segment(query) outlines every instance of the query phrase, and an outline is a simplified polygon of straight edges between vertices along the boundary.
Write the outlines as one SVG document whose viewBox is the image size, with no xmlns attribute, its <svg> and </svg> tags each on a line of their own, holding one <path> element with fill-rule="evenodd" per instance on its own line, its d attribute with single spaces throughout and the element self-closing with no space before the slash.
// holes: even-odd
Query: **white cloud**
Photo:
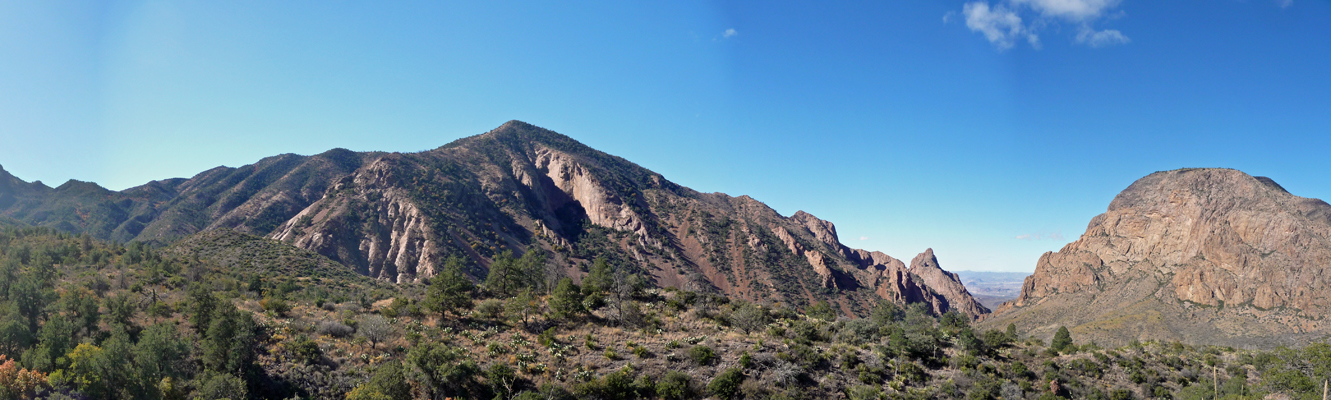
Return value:
<svg viewBox="0 0 1331 400">
<path fill-rule="evenodd" d="M 1097 48 L 1111 45 L 1126 44 L 1130 42 L 1130 39 L 1117 30 L 1109 29 L 1098 31 L 1084 25 L 1080 30 L 1076 38 L 1077 43 L 1086 44 L 1093 48 Z"/>
<path fill-rule="evenodd" d="M 731 28 L 724 31 L 723 36 L 725 38 L 729 38 L 738 35 L 738 33 L 735 29 Z"/>
<path fill-rule="evenodd" d="M 965 3 L 962 10 L 968 29 L 982 34 L 1000 51 L 1014 47 L 1017 41 L 1024 40 L 1037 50 L 1042 48 L 1039 33 L 1043 28 L 1060 23 L 1072 23 L 1080 26 L 1075 43 L 1098 47 L 1130 43 L 1130 39 L 1120 31 L 1113 29 L 1096 30 L 1091 27 L 1093 21 L 1103 19 L 1116 19 L 1123 15 L 1122 11 L 1112 12 L 1122 0 L 998 0 L 991 5 L 986 0 Z M 948 22 L 953 12 L 944 15 L 944 23 Z"/>
<path fill-rule="evenodd" d="M 1027 34 L 1021 19 L 1016 13 L 1000 5 L 991 8 L 987 2 L 972 2 L 963 5 L 963 13 L 966 18 L 966 26 L 973 31 L 981 33 L 1000 50 L 1004 50 L 1013 47 L 1015 40 L 1024 36 L 1033 43 L 1038 43 L 1038 38 L 1031 34 Z"/>
<path fill-rule="evenodd" d="M 1293 5 L 1293 0 L 1276 0 L 1278 4 L 1281 8 L 1287 8 Z"/>
<path fill-rule="evenodd" d="M 859 240 L 864 241 L 864 240 L 868 240 L 869 238 L 866 236 L 863 236 L 859 237 Z"/>
<path fill-rule="evenodd" d="M 1119 0 L 1010 0 L 1015 4 L 1027 6 L 1045 16 L 1062 18 L 1074 21 L 1083 21 L 1097 18 L 1103 15 L 1105 11 L 1118 5 Z"/>
<path fill-rule="evenodd" d="M 1022 234 L 1024 235 L 1019 235 L 1015 237 L 1016 239 L 1021 240 L 1031 240 L 1033 235 L 1029 234 Z"/>
</svg>

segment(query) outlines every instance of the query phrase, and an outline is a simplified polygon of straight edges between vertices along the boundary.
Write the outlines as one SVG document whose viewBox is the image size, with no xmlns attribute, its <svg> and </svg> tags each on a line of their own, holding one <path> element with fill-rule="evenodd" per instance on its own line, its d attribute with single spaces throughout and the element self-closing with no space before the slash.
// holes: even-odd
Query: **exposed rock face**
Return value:
<svg viewBox="0 0 1331 400">
<path fill-rule="evenodd" d="M 717 291 L 736 298 L 805 307 L 815 301 L 828 300 L 844 315 L 863 315 L 881 298 L 903 303 L 924 302 L 939 313 L 974 302 L 964 290 L 956 290 L 941 270 L 927 282 L 888 254 L 848 248 L 839 241 L 835 225 L 801 210 L 788 218 L 753 198 L 692 191 L 626 160 L 590 148 L 563 135 L 513 120 L 497 129 L 420 153 L 357 153 L 339 149 L 315 156 L 280 155 L 238 168 L 218 167 L 190 178 L 161 181 L 116 193 L 89 183 L 72 182 L 55 189 L 18 180 L 0 170 L 0 216 L 120 240 L 170 241 L 199 231 L 228 228 L 281 241 L 320 254 L 375 279 L 407 283 L 431 276 L 448 256 L 468 258 L 473 278 L 483 278 L 493 258 L 504 252 L 545 251 L 556 275 L 580 278 L 584 266 L 597 256 L 647 275 L 659 285 Z M 977 318 L 984 310 L 964 307 L 957 310 Z M 90 218 L 75 211 L 95 209 Z"/>
<path fill-rule="evenodd" d="M 897 263 L 885 266 L 885 267 L 874 284 L 877 293 L 880 297 L 891 300 L 899 304 L 924 303 L 937 314 L 942 314 L 950 309 L 947 299 L 935 292 L 930 290 L 919 278 L 913 275 L 903 264 Z"/>
<path fill-rule="evenodd" d="M 947 300 L 949 309 L 957 311 L 972 318 L 991 312 L 970 294 L 956 274 L 943 270 L 940 266 L 931 248 L 915 257 L 911 263 L 910 272 L 921 279 L 925 285 Z"/>
<path fill-rule="evenodd" d="M 537 145 L 533 162 L 536 169 L 543 172 L 553 186 L 567 196 L 567 201 L 577 202 L 592 224 L 616 230 L 634 232 L 645 244 L 660 246 L 659 240 L 651 236 L 642 222 L 642 218 L 620 198 L 612 193 L 570 155 Z M 535 192 L 545 192 L 544 188 L 536 182 L 523 181 Z M 550 209 L 558 209 L 566 205 L 557 201 L 549 204 Z"/>
<path fill-rule="evenodd" d="M 1191 169 L 1154 173 L 1134 183 L 1113 200 L 1107 212 L 1093 218 L 1082 237 L 1059 251 L 1041 256 L 1034 274 L 1026 279 L 1020 298 L 1002 306 L 990 320 L 998 325 L 1012 321 L 1039 334 L 1065 324 L 1075 332 L 1112 345 L 1136 338 L 1264 347 L 1299 343 L 1331 332 L 1324 315 L 1331 310 L 1331 293 L 1326 272 L 1331 266 L 1331 206 L 1320 200 L 1294 196 L 1270 180 L 1227 169 Z"/>
<path fill-rule="evenodd" d="M 432 276 L 440 262 L 436 244 L 437 235 L 428 223 L 427 219 L 405 189 L 400 187 L 397 169 L 399 160 L 395 157 L 384 157 L 370 164 L 334 185 L 323 200 L 303 210 L 272 233 L 271 238 L 291 243 L 298 247 L 315 251 L 350 266 L 369 276 L 396 282 L 409 282 L 421 277 Z"/>
</svg>

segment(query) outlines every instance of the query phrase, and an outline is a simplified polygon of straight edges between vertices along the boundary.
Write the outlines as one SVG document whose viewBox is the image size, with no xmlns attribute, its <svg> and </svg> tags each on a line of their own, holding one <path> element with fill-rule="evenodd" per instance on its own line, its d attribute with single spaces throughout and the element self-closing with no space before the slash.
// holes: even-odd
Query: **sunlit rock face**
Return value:
<svg viewBox="0 0 1331 400">
<path fill-rule="evenodd" d="M 1084 332 L 1116 342 L 1138 338 L 1178 339 L 1223 344 L 1253 344 L 1266 339 L 1267 347 L 1330 332 L 1324 316 L 1331 308 L 1327 271 L 1331 264 L 1331 206 L 1320 200 L 1293 196 L 1272 180 L 1229 169 L 1188 169 L 1154 173 L 1137 181 L 1115 197 L 1105 213 L 1093 218 L 1082 236 L 1059 251 L 1045 254 L 1039 259 L 1035 273 L 1026 279 L 1021 296 L 998 309 L 995 320 L 1027 321 L 1029 330 L 1043 331 L 1056 324 L 1081 327 Z M 1037 312 L 1048 313 L 1046 317 L 1032 317 Z"/>
</svg>

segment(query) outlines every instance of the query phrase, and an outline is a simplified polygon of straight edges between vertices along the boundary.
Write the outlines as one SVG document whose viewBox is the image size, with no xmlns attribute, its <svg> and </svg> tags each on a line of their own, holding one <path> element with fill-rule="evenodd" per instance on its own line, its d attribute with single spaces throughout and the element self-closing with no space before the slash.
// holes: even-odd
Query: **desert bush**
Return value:
<svg viewBox="0 0 1331 400">
<path fill-rule="evenodd" d="M 355 333 L 355 329 L 340 322 L 324 320 L 318 323 L 316 329 L 319 334 L 342 338 L 348 337 Z"/>
<path fill-rule="evenodd" d="M 744 380 L 743 372 L 738 368 L 730 368 L 717 375 L 707 386 L 708 391 L 719 398 L 728 400 L 736 397 L 739 392 L 740 386 Z"/>
<path fill-rule="evenodd" d="M 491 298 L 481 301 L 474 309 L 477 314 L 482 317 L 492 321 L 496 321 L 503 317 L 504 311 L 504 303 L 500 300 Z"/>
<path fill-rule="evenodd" d="M 306 364 L 313 364 L 322 359 L 323 353 L 317 342 L 301 334 L 294 339 L 283 344 L 287 351 L 291 353 L 296 360 Z"/>
<path fill-rule="evenodd" d="M 217 374 L 206 380 L 194 394 L 196 399 L 242 399 L 247 398 L 247 390 L 245 381 L 230 374 Z"/>
<path fill-rule="evenodd" d="M 872 320 L 866 319 L 856 319 L 838 323 L 839 328 L 835 339 L 840 342 L 856 345 L 877 340 L 879 333 L 878 327 Z"/>
<path fill-rule="evenodd" d="M 766 310 L 759 305 L 753 303 L 743 302 L 729 315 L 729 321 L 731 325 L 744 331 L 746 334 L 755 331 L 762 331 L 770 322 L 770 318 Z"/>
<path fill-rule="evenodd" d="M 882 390 L 875 386 L 869 386 L 859 385 L 857 386 L 853 386 L 848 389 L 846 393 L 847 398 L 851 400 L 876 400 L 882 397 Z"/>
<path fill-rule="evenodd" d="M 717 357 L 710 347 L 703 345 L 697 345 L 689 349 L 689 355 L 692 360 L 699 365 L 708 365 Z"/>
<path fill-rule="evenodd" d="M 387 319 L 379 315 L 369 315 L 359 322 L 357 331 L 360 335 L 371 342 L 372 348 L 376 347 L 378 343 L 389 338 L 394 329 L 389 323 Z"/>
<path fill-rule="evenodd" d="M 276 297 L 266 297 L 260 301 L 260 305 L 265 311 L 269 311 L 279 316 L 285 316 L 290 310 L 290 306 L 286 300 Z"/>
<path fill-rule="evenodd" d="M 678 371 L 668 371 L 664 377 L 657 382 L 655 387 L 657 395 L 666 400 L 679 400 L 694 398 L 694 391 L 692 387 L 692 379 L 688 374 Z"/>
</svg>

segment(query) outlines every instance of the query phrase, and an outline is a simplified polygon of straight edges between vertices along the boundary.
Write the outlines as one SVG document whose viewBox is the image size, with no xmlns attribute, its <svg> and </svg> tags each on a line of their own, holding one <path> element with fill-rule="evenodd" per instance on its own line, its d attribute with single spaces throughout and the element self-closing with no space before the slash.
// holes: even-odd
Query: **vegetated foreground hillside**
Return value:
<svg viewBox="0 0 1331 400">
<path fill-rule="evenodd" d="M 219 267 L 201 250 L 199 259 L 132 243 L 128 248 L 39 228 L 0 228 L 0 398 L 195 399 L 323 398 L 332 399 L 434 399 L 453 398 L 582 399 L 848 399 L 1261 398 L 1272 393 L 1313 400 L 1331 364 L 1331 347 L 1324 343 L 1269 352 L 1151 341 L 1107 350 L 1065 332 L 1032 338 L 1015 329 L 980 331 L 955 311 L 934 317 L 924 302 L 903 309 L 888 301 L 879 302 L 868 318 L 846 320 L 824 303 L 805 313 L 692 291 L 649 289 L 629 270 L 598 261 L 582 286 L 563 278 L 551 288 L 529 270 L 552 266 L 540 260 L 501 260 L 501 270 L 476 287 L 462 274 L 464 259 L 449 259 L 427 287 L 400 283 L 401 292 L 380 290 L 383 283 L 361 278 L 286 276 L 267 257 L 215 258 L 254 268 Z M 222 234 L 273 254 L 295 254 L 246 237 Z"/>
<path fill-rule="evenodd" d="M 26 183 L 0 170 L 0 215 L 28 224 L 108 239 L 169 244 L 196 232 L 224 229 L 276 239 L 319 254 L 368 276 L 394 282 L 416 282 L 434 275 L 448 256 L 469 258 L 468 276 L 483 279 L 497 258 L 509 251 L 518 256 L 537 249 L 557 267 L 546 280 L 567 276 L 580 280 L 596 257 L 640 271 L 657 286 L 722 293 L 733 298 L 790 305 L 802 309 L 819 300 L 830 301 L 842 314 L 863 315 L 881 298 L 903 304 L 922 302 L 937 313 L 955 309 L 973 319 L 988 312 L 953 275 L 943 271 L 930 249 L 921 254 L 910 266 L 884 253 L 849 248 L 840 242 L 834 225 L 802 211 L 786 218 L 752 197 L 696 192 L 624 159 L 597 151 L 560 134 L 514 120 L 492 131 L 420 153 L 357 153 L 338 149 L 314 156 L 281 155 L 239 168 L 218 167 L 188 179 L 158 181 L 120 192 L 108 191 L 94 184 L 72 181 L 53 189 L 39 183 Z"/>
<path fill-rule="evenodd" d="M 1328 279 L 1331 265 L 1331 206 L 1320 200 L 1293 196 L 1272 180 L 1227 169 L 1188 169 L 1154 173 L 1132 184 L 1112 201 L 1107 212 L 1094 218 L 1084 235 L 1058 252 L 1041 256 L 1034 274 L 1026 279 L 1020 298 L 1006 304 L 984 322 L 990 327 L 1014 322 L 1020 329 L 1047 335 L 1059 326 L 1068 326 L 1075 335 L 1110 344 L 1123 344 L 1133 340 L 1168 340 L 1269 349 L 1281 345 L 1299 345 L 1326 338 L 1331 332 L 1331 322 L 1325 317 L 1331 309 L 1331 283 Z"/>
</svg>

